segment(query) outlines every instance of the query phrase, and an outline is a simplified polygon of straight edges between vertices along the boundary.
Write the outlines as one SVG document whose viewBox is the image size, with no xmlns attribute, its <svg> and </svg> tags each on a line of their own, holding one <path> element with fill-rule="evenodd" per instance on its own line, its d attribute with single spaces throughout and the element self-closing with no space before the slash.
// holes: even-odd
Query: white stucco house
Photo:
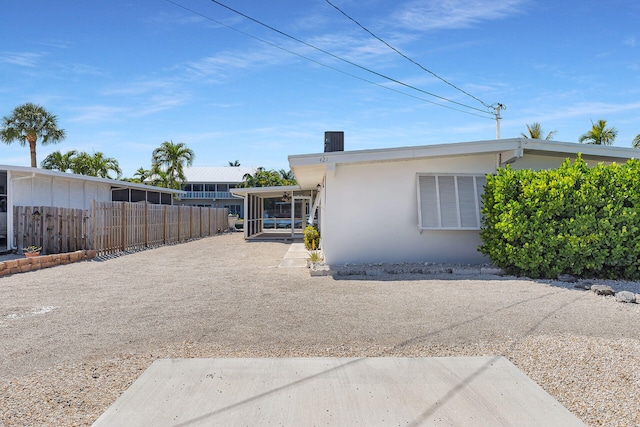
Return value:
<svg viewBox="0 0 640 427">
<path fill-rule="evenodd" d="M 182 191 L 156 187 L 140 184 L 36 168 L 4 165 L 0 165 L 0 252 L 14 249 L 13 243 L 10 237 L 14 235 L 13 230 L 13 206 L 45 206 L 80 209 L 89 209 L 93 201 L 113 201 L 144 202 L 156 204 L 173 204 L 174 195 L 182 194 Z"/>
<path fill-rule="evenodd" d="M 338 151 L 288 156 L 289 164 L 299 186 L 291 191 L 293 198 L 297 192 L 311 192 L 314 198 L 312 213 L 316 208 L 325 260 L 330 265 L 349 263 L 437 262 L 480 263 L 489 261 L 476 249 L 481 243 L 479 232 L 481 224 L 480 205 L 486 175 L 507 164 L 516 169 L 530 168 L 535 170 L 558 167 L 566 158 L 575 159 L 578 152 L 588 164 L 623 162 L 639 154 L 637 149 L 524 139 L 509 139 L 355 151 Z M 253 193 L 240 194 L 247 197 L 261 197 L 259 192 Z"/>
</svg>

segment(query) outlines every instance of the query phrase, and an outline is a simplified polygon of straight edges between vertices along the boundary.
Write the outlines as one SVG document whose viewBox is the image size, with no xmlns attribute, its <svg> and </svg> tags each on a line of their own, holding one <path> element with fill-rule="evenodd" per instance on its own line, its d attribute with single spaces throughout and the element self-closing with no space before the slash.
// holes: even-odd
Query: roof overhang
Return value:
<svg viewBox="0 0 640 427">
<path fill-rule="evenodd" d="M 7 165 L 0 165 L 0 171 L 10 171 L 13 177 L 21 177 L 38 176 L 55 178 L 63 180 L 67 180 L 88 182 L 92 182 L 110 185 L 112 189 L 123 189 L 128 188 L 146 191 L 155 191 L 174 194 L 183 194 L 184 190 L 177 190 L 143 184 L 117 180 L 76 174 L 58 171 L 36 168 Z"/>
<path fill-rule="evenodd" d="M 311 189 L 322 183 L 327 171 L 335 170 L 336 166 L 342 164 L 374 163 L 443 157 L 472 156 L 482 154 L 501 154 L 504 160 L 513 161 L 527 153 L 565 157 L 571 157 L 580 152 L 586 160 L 591 160 L 615 162 L 624 162 L 629 159 L 637 157 L 640 153 L 637 149 L 539 140 L 520 138 L 441 144 L 421 146 L 352 151 L 318 153 L 314 154 L 292 155 L 288 157 L 290 167 L 301 189 Z"/>
<path fill-rule="evenodd" d="M 623 163 L 630 159 L 640 157 L 640 150 L 633 148 L 629 148 L 589 144 L 585 144 L 527 139 L 522 139 L 522 146 L 525 153 L 529 153 L 543 155 L 558 157 L 576 156 L 580 152 L 584 160 L 591 160 L 613 162 Z"/>
<path fill-rule="evenodd" d="M 245 197 L 250 194 L 252 195 L 256 195 L 263 198 L 281 198 L 284 194 L 288 193 L 292 193 L 296 191 L 300 191 L 302 188 L 298 185 L 293 186 L 281 186 L 263 187 L 241 188 L 234 188 L 229 190 L 234 196 L 241 197 Z"/>
</svg>

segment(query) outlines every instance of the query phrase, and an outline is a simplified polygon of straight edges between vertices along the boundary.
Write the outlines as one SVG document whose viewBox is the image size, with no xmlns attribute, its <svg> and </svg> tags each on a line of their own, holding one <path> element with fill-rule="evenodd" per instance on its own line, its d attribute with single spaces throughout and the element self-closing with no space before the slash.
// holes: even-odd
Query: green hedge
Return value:
<svg viewBox="0 0 640 427">
<path fill-rule="evenodd" d="M 477 250 L 490 257 L 493 263 L 511 274 L 536 278 L 554 278 L 564 273 L 582 277 L 640 280 L 640 161 L 633 159 L 622 165 L 615 164 L 606 166 L 601 163 L 590 169 L 579 154 L 575 162 L 565 161 L 559 169 L 538 171 L 512 169 L 508 166 L 487 177 L 487 183 L 483 197 L 483 224 L 480 234 L 483 243 Z"/>
</svg>

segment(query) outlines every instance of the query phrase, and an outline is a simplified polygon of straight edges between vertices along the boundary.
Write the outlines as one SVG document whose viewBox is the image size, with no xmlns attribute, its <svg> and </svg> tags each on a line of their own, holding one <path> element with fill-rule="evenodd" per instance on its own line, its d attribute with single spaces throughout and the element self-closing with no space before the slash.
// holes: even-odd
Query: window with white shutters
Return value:
<svg viewBox="0 0 640 427">
<path fill-rule="evenodd" d="M 418 205 L 419 229 L 426 229 L 457 230 L 459 229 L 478 230 L 481 226 L 481 198 L 486 182 L 485 175 L 418 174 Z"/>
</svg>

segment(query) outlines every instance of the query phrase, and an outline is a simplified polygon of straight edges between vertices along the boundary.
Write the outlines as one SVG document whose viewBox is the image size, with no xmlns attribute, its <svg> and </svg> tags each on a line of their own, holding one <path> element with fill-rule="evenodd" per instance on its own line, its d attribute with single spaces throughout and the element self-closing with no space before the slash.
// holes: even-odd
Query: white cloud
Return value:
<svg viewBox="0 0 640 427">
<path fill-rule="evenodd" d="M 481 21 L 500 19 L 520 12 L 527 0 L 506 0 L 498 1 L 476 0 L 413 0 L 393 16 L 402 27 L 423 31 L 426 30 L 470 27 Z"/>
<path fill-rule="evenodd" d="M 8 63 L 9 64 L 27 67 L 36 67 L 40 59 L 45 55 L 41 53 L 27 52 L 0 52 L 0 62 Z"/>
<path fill-rule="evenodd" d="M 222 52 L 214 56 L 208 56 L 196 61 L 191 61 L 178 66 L 177 68 L 183 71 L 182 77 L 188 80 L 208 78 L 215 78 L 224 79 L 231 75 L 237 70 L 256 70 L 260 68 L 277 65 L 283 62 L 282 56 L 277 51 L 267 48 L 248 52 L 230 51 Z"/>
<path fill-rule="evenodd" d="M 133 96 L 151 93 L 156 93 L 160 90 L 168 90 L 174 88 L 175 85 L 171 78 L 166 79 L 144 80 L 121 84 L 116 87 L 112 87 L 103 91 L 103 95 L 116 95 Z"/>
<path fill-rule="evenodd" d="M 80 107 L 76 109 L 77 111 L 74 117 L 67 120 L 70 122 L 93 122 L 91 123 L 116 120 L 118 118 L 128 113 L 128 109 L 123 107 L 115 107 L 100 105 L 90 106 Z"/>
<path fill-rule="evenodd" d="M 176 107 L 185 104 L 187 97 L 167 94 L 168 95 L 158 95 L 151 98 L 143 105 L 131 110 L 131 115 L 137 117 L 145 116 Z"/>
<path fill-rule="evenodd" d="M 632 36 L 627 38 L 623 41 L 624 46 L 625 45 L 631 47 L 636 47 L 637 43 L 637 41 L 636 37 Z"/>
</svg>

